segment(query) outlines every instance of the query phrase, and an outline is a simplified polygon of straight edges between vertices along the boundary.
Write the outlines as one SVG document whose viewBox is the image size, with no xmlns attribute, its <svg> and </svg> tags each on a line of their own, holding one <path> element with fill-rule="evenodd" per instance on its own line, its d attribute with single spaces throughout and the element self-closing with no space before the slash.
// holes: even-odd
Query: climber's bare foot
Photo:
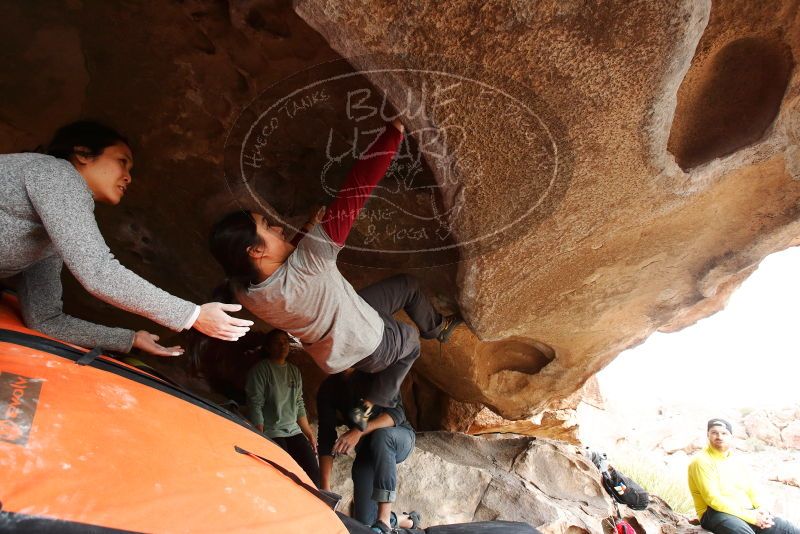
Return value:
<svg viewBox="0 0 800 534">
<path fill-rule="evenodd" d="M 397 515 L 398 527 L 407 529 L 412 528 L 417 529 L 421 528 L 421 517 L 419 513 L 415 511 L 408 513 L 403 512 Z"/>
<path fill-rule="evenodd" d="M 398 527 L 400 528 L 404 528 L 408 529 L 413 527 L 413 523 L 407 514 L 403 513 L 398 515 Z"/>
</svg>

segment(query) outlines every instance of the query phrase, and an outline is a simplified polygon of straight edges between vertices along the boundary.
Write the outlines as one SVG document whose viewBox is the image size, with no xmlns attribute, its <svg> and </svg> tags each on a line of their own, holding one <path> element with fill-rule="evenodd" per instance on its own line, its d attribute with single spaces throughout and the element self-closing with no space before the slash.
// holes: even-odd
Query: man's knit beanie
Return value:
<svg viewBox="0 0 800 534">
<path fill-rule="evenodd" d="M 726 420 L 719 418 L 713 418 L 708 421 L 707 426 L 707 430 L 710 430 L 714 426 L 723 426 L 727 429 L 729 433 L 732 433 L 732 427 L 730 423 Z"/>
</svg>

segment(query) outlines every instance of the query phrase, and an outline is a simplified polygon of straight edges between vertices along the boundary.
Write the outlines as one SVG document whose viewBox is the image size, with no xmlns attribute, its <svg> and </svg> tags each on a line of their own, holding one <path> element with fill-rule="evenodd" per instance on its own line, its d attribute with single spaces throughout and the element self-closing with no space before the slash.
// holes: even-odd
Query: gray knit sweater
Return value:
<svg viewBox="0 0 800 534">
<path fill-rule="evenodd" d="M 99 231 L 94 215 L 94 201 L 87 183 L 69 162 L 42 154 L 27 153 L 0 155 L 0 279 L 20 274 L 18 289 L 23 317 L 27 326 L 49 335 L 82 346 L 97 347 L 128 352 L 135 336 L 132 330 L 102 326 L 63 314 L 60 272 L 64 263 L 87 291 L 96 297 L 117 307 L 146 317 L 176 331 L 181 330 L 195 313 L 196 305 L 171 295 L 146 281 L 121 265 L 113 256 Z"/>
</svg>

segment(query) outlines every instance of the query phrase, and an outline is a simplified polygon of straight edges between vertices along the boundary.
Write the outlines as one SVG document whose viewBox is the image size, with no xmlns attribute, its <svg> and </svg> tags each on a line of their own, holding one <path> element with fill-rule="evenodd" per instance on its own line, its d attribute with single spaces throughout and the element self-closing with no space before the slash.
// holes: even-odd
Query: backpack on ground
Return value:
<svg viewBox="0 0 800 534">
<path fill-rule="evenodd" d="M 606 454 L 591 450 L 587 446 L 586 454 L 592 462 L 601 472 L 601 482 L 603 486 L 615 502 L 624 504 L 634 510 L 645 510 L 649 504 L 649 494 L 644 488 L 630 478 L 618 471 L 608 463 Z"/>
<path fill-rule="evenodd" d="M 613 468 L 609 465 L 608 470 L 602 473 L 602 482 L 603 486 L 613 499 L 622 504 L 624 504 L 634 510 L 645 510 L 649 504 L 649 494 L 644 488 L 634 481 Z"/>
</svg>

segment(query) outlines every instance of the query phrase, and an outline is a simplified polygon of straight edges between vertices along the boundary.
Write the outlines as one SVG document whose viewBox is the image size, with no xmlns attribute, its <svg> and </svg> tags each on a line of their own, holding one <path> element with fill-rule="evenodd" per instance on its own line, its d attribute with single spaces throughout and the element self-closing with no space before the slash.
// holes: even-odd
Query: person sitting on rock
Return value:
<svg viewBox="0 0 800 534">
<path fill-rule="evenodd" d="M 26 325 L 47 335 L 81 346 L 128 352 L 134 347 L 158 356 L 177 356 L 183 353 L 181 347 L 164 347 L 157 343 L 159 337 L 144 330 L 137 331 L 101 326 L 63 313 L 61 273 L 64 264 L 81 284 L 93 296 L 124 310 L 141 315 L 175 331 L 193 328 L 207 335 L 228 341 L 235 340 L 247 333 L 252 321 L 231 317 L 224 312 L 238 311 L 242 306 L 215 302 L 199 306 L 165 292 L 124 267 L 114 257 L 100 232 L 94 215 L 95 203 L 119 204 L 132 182 L 133 155 L 128 140 L 113 128 L 91 121 L 78 121 L 60 128 L 46 149 L 47 153 L 0 154 L 0 279 L 13 278 L 17 290 L 23 319 Z"/>
<path fill-rule="evenodd" d="M 323 371 L 332 375 L 353 366 L 363 371 L 375 374 L 372 387 L 353 411 L 352 418 L 361 430 L 365 428 L 373 405 L 389 407 L 398 393 L 401 382 L 420 353 L 418 334 L 412 326 L 394 319 L 391 314 L 403 309 L 418 327 L 421 337 L 446 342 L 454 329 L 463 321 L 457 316 L 444 317 L 435 310 L 421 291 L 416 279 L 407 275 L 394 276 L 356 292 L 338 270 L 336 260 L 358 215 L 375 187 L 387 171 L 402 139 L 403 126 L 398 119 L 388 125 L 352 169 L 321 223 L 304 235 L 296 247 L 284 235 L 284 228 L 266 214 L 242 211 L 229 214 L 213 227 L 210 243 L 212 254 L 223 267 L 233 294 L 249 311 L 272 326 L 286 331 L 298 339 Z"/>
<path fill-rule="evenodd" d="M 351 407 L 369 390 L 373 376 L 353 369 L 349 370 L 330 376 L 320 385 L 317 395 L 318 427 L 318 447 L 321 478 L 321 489 L 330 491 L 333 460 L 336 455 L 346 455 L 354 450 L 356 454 L 352 467 L 354 518 L 381 533 L 391 532 L 393 527 L 408 528 L 418 528 L 420 519 L 416 512 L 396 516 L 391 508 L 397 494 L 397 478 L 396 465 L 408 458 L 415 445 L 415 432 L 406 418 L 399 392 L 393 400 L 393 407 L 387 408 L 376 406 L 364 430 L 360 429 L 348 417 Z M 337 438 L 338 425 L 346 425 L 350 428 Z"/>
<path fill-rule="evenodd" d="M 731 449 L 732 433 L 731 424 L 726 420 L 715 418 L 707 422 L 707 433 L 709 444 L 692 459 L 688 469 L 688 478 L 689 486 L 700 523 L 705 530 L 718 534 L 800 534 L 800 530 L 785 520 L 773 516 L 767 509 L 763 508 L 746 468 L 740 464 L 737 457 Z"/>
<path fill-rule="evenodd" d="M 246 389 L 251 420 L 258 430 L 271 438 L 291 456 L 309 476 L 316 486 L 320 486 L 320 477 L 316 454 L 316 439 L 307 418 L 303 398 L 302 377 L 299 369 L 287 360 L 290 348 L 288 335 L 283 331 L 275 329 L 266 334 L 264 350 L 266 358 L 252 367 L 247 374 Z"/>
</svg>

